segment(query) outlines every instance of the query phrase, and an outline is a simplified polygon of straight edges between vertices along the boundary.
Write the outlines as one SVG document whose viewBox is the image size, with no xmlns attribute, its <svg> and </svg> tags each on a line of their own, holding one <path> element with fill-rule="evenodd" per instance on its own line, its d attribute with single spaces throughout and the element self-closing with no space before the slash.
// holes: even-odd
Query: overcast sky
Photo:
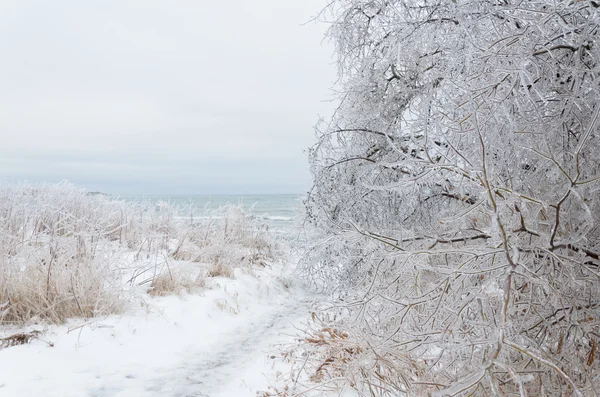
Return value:
<svg viewBox="0 0 600 397">
<path fill-rule="evenodd" d="M 116 194 L 290 193 L 302 193 L 311 186 L 305 150 L 314 141 L 313 127 L 319 116 L 329 116 L 333 108 L 330 90 L 335 77 L 331 46 L 322 42 L 325 26 L 307 22 L 326 3 L 321 0 L 231 0 L 227 1 L 183 0 L 87 1 L 75 0 L 1 0 L 0 7 L 0 180 L 55 181 L 66 179 L 90 189 Z"/>
</svg>

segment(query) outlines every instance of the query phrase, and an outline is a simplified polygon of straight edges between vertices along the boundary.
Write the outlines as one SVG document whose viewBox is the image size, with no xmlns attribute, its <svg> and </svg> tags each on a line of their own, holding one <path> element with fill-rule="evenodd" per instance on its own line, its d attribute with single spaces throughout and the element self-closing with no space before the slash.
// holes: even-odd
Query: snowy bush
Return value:
<svg viewBox="0 0 600 397">
<path fill-rule="evenodd" d="M 318 141 L 309 154 L 314 184 L 306 203 L 307 219 L 319 237 L 304 259 L 303 270 L 317 286 L 329 289 L 335 302 L 326 315 L 333 319 L 326 327 L 343 330 L 361 349 L 361 360 L 335 363 L 342 371 L 318 372 L 331 353 L 332 341 L 320 349 L 304 346 L 312 352 L 303 369 L 315 383 L 355 388 L 363 395 L 588 395 L 600 389 L 597 355 L 600 295 L 600 198 L 599 126 L 600 100 L 599 5 L 592 1 L 385 1 L 336 0 L 323 13 L 331 23 L 330 36 L 337 45 L 342 89 L 341 104 L 331 122 L 318 129 Z"/>
<path fill-rule="evenodd" d="M 0 185 L 0 300 L 5 305 L 0 320 L 4 322 L 20 322 L 34 317 L 59 323 L 66 318 L 75 316 L 88 317 L 120 310 L 122 306 L 118 284 L 113 274 L 117 241 L 123 233 L 119 209 L 101 198 L 88 196 L 82 191 L 66 184 L 37 186 L 21 185 Z"/>
<path fill-rule="evenodd" d="M 71 317 L 91 317 L 118 312 L 124 309 L 131 297 L 131 285 L 148 286 L 150 294 L 159 295 L 194 290 L 205 285 L 208 276 L 233 276 L 233 268 L 258 264 L 275 259 L 275 246 L 267 232 L 239 207 L 228 206 L 209 212 L 199 219 L 188 218 L 180 215 L 178 210 L 163 202 L 156 205 L 115 200 L 102 196 L 89 195 L 83 190 L 66 183 L 54 185 L 0 185 L 0 323 L 20 323 L 34 319 L 61 323 Z"/>
</svg>

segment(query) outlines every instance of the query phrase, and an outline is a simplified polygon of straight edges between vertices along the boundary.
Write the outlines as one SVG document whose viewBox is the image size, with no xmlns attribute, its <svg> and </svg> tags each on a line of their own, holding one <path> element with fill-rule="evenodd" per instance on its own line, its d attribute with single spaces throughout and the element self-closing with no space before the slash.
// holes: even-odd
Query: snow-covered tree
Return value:
<svg viewBox="0 0 600 397">
<path fill-rule="evenodd" d="M 596 395 L 600 393 L 599 365 L 595 357 L 600 336 L 600 119 L 600 2 L 590 0 L 334 0 L 323 13 L 331 24 L 329 34 L 337 46 L 341 103 L 330 123 L 320 126 L 309 158 L 315 183 L 306 202 L 307 220 L 319 236 L 304 260 L 303 270 L 317 283 L 334 289 L 336 315 L 327 317 L 347 335 L 335 340 L 360 346 L 337 361 L 339 372 L 323 372 L 323 365 L 316 367 L 318 381 L 344 382 L 368 395 L 510 395 Z"/>
</svg>

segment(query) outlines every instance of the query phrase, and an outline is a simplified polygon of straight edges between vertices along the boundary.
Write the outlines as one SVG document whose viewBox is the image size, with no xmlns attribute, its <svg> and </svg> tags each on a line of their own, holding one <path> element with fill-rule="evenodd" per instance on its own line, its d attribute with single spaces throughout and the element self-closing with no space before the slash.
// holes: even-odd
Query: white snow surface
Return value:
<svg viewBox="0 0 600 397">
<path fill-rule="evenodd" d="M 88 320 L 72 320 L 67 325 L 29 328 L 45 330 L 40 338 L 28 344 L 0 350 L 0 396 L 13 397 L 43 396 L 48 397 L 128 397 L 132 396 L 149 397 L 232 397 L 255 396 L 257 391 L 266 390 L 278 366 L 286 366 L 279 360 L 272 360 L 270 356 L 277 356 L 277 344 L 292 340 L 297 327 L 309 312 L 309 297 L 298 288 L 287 288 L 281 283 L 279 270 L 263 269 L 250 275 L 238 269 L 234 280 L 219 278 L 213 279 L 211 288 L 198 295 L 173 296 L 140 300 L 136 308 L 122 315 Z M 0 329 L 0 336 L 4 336 L 15 330 Z"/>
</svg>

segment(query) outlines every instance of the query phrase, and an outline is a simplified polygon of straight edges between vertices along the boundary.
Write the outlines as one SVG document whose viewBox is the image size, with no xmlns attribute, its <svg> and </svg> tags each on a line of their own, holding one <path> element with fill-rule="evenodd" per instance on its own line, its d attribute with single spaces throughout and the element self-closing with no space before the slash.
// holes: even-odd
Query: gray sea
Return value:
<svg viewBox="0 0 600 397">
<path fill-rule="evenodd" d="M 255 217 L 264 222 L 275 231 L 284 234 L 293 234 L 296 218 L 302 204 L 303 196 L 295 194 L 258 194 L 254 195 L 203 195 L 181 196 L 126 196 L 120 198 L 129 201 L 135 201 L 153 204 L 166 201 L 173 208 L 179 210 L 181 216 L 187 216 L 192 212 L 194 216 L 202 216 L 208 211 L 227 205 L 240 205 Z"/>
</svg>

